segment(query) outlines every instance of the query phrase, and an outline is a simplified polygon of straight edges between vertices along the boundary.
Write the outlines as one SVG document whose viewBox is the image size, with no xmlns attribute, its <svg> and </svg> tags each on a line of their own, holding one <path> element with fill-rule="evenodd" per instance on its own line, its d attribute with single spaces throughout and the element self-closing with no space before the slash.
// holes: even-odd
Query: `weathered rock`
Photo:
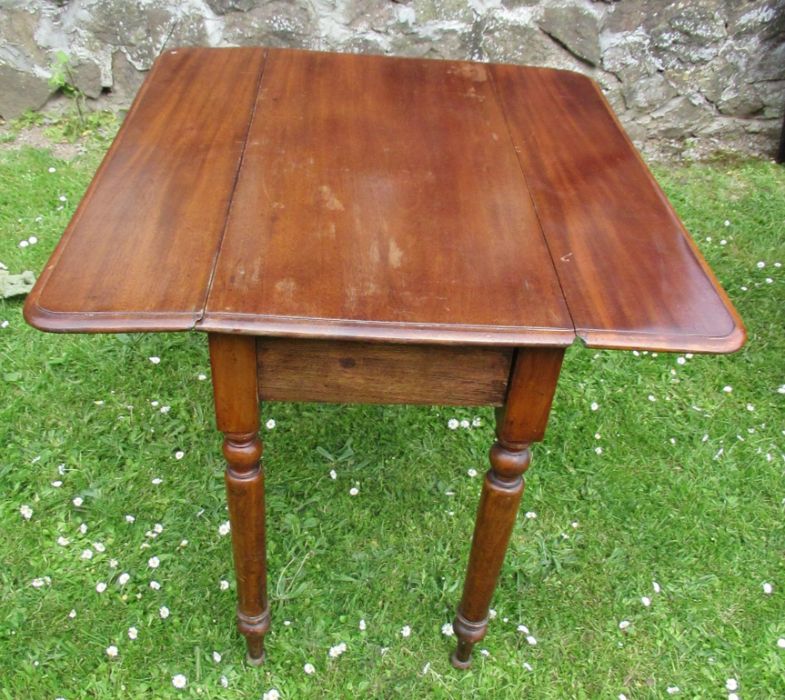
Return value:
<svg viewBox="0 0 785 700">
<path fill-rule="evenodd" d="M 470 23 L 474 20 L 474 14 L 469 3 L 464 0 L 412 0 L 406 4 L 415 11 L 417 25 L 435 21 L 450 21 Z"/>
<path fill-rule="evenodd" d="M 417 31 L 405 33 L 393 39 L 390 45 L 391 51 L 394 55 L 440 59 L 464 59 L 470 54 L 471 36 L 470 27 L 462 30 L 450 27 L 445 27 L 437 23 L 431 23 L 424 26 L 420 26 Z"/>
<path fill-rule="evenodd" d="M 679 96 L 666 103 L 652 113 L 653 120 L 648 130 L 649 136 L 668 139 L 675 139 L 686 136 L 691 137 L 711 119 L 711 115 L 704 109 L 699 97 L 687 96 Z"/>
<path fill-rule="evenodd" d="M 639 111 L 651 112 L 660 108 L 672 98 L 677 95 L 677 90 L 665 78 L 661 73 L 655 73 L 628 84 L 621 90 L 627 108 Z"/>
<path fill-rule="evenodd" d="M 70 69 L 71 76 L 76 87 L 85 95 L 90 98 L 97 98 L 101 93 L 103 88 L 100 68 L 94 63 L 90 61 L 77 63 L 74 67 Z"/>
<path fill-rule="evenodd" d="M 236 11 L 245 12 L 255 8 L 263 3 L 258 0 L 207 0 L 208 6 L 217 14 L 222 15 L 231 11 Z"/>
<path fill-rule="evenodd" d="M 503 6 L 510 9 L 514 9 L 520 7 L 530 7 L 538 5 L 540 0 L 502 0 Z"/>
<path fill-rule="evenodd" d="M 601 59 L 601 51 L 599 39 L 599 23 L 597 15 L 584 7 L 574 5 L 559 7 L 546 7 L 539 25 L 541 29 L 567 48 L 570 52 L 594 66 L 598 65 Z"/>
<path fill-rule="evenodd" d="M 577 70 L 582 69 L 580 62 L 561 46 L 536 26 L 511 22 L 500 19 L 491 19 L 483 37 L 482 48 L 489 61 L 544 66 Z"/>
<path fill-rule="evenodd" d="M 136 93 L 144 80 L 145 73 L 136 69 L 130 62 L 122 51 L 118 50 L 112 54 L 111 64 L 113 81 L 111 87 L 112 96 L 115 98 L 119 106 L 123 108 L 128 106 L 132 101 Z"/>
<path fill-rule="evenodd" d="M 10 297 L 25 295 L 30 292 L 35 282 L 35 274 L 31 271 L 25 271 L 19 274 L 10 274 L 8 271 L 0 269 L 0 298 L 12 298 Z"/>
<path fill-rule="evenodd" d="M 5 119 L 12 119 L 18 117 L 27 110 L 36 110 L 41 108 L 53 92 L 49 85 L 47 80 L 25 72 L 20 71 L 8 65 L 0 63 L 0 115 Z"/>
<path fill-rule="evenodd" d="M 224 41 L 231 45 L 263 45 L 275 47 L 291 47 L 310 48 L 315 40 L 315 19 L 309 6 L 281 0 L 273 0 L 246 12 L 229 13 L 225 16 Z"/>
<path fill-rule="evenodd" d="M 717 56 L 727 35 L 725 24 L 724 5 L 713 0 L 683 0 L 679 2 L 661 3 L 663 7 L 647 15 L 644 25 L 651 37 L 652 50 L 665 68 L 681 69 L 684 65 L 704 63 Z"/>
<path fill-rule="evenodd" d="M 642 20 L 647 9 L 647 0 L 624 0 L 624 2 L 613 3 L 608 7 L 602 23 L 604 30 L 613 33 L 630 33 L 634 32 L 641 26 Z"/>
<path fill-rule="evenodd" d="M 85 28 L 90 33 L 93 45 L 108 45 L 114 48 L 122 48 L 133 65 L 142 70 L 150 68 L 156 57 L 166 48 L 189 45 L 204 45 L 207 41 L 203 17 L 187 10 L 189 6 L 184 4 L 179 12 L 176 4 L 161 0 L 152 0 L 147 3 L 134 3 L 121 0 L 83 0 L 83 9 L 89 9 L 89 19 Z"/>
<path fill-rule="evenodd" d="M 49 61 L 46 51 L 40 47 L 36 40 L 35 35 L 39 20 L 38 12 L 9 8 L 0 12 L 0 59 L 11 65 L 30 73 L 35 65 L 47 65 Z"/>
</svg>

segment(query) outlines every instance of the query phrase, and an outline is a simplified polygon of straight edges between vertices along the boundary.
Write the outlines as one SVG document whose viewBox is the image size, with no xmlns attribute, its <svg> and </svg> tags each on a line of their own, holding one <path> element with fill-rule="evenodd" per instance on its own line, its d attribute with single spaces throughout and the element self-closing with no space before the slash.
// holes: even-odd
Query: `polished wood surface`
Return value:
<svg viewBox="0 0 785 700">
<path fill-rule="evenodd" d="M 745 338 L 741 321 L 665 197 L 613 115 L 595 83 L 583 75 L 564 71 L 495 65 L 490 67 L 508 118 L 509 127 L 578 336 L 590 347 L 729 352 L 739 349 Z"/>
<path fill-rule="evenodd" d="M 259 395 L 262 400 L 422 404 L 478 406 L 487 405 L 499 406 L 504 402 L 513 351 L 507 348 L 372 344 L 349 341 L 309 340 L 282 338 L 259 338 L 257 342 Z"/>
<path fill-rule="evenodd" d="M 256 391 L 256 352 L 254 339 L 241 336 L 209 334 L 209 343 L 217 427 L 224 433 L 223 451 L 226 461 L 225 477 L 238 596 L 237 627 L 247 640 L 248 662 L 255 666 L 264 662 L 264 636 L 271 625 L 267 592 L 264 473 L 261 462 L 262 444 L 258 436 L 259 422 L 259 407 Z"/>
<path fill-rule="evenodd" d="M 201 327 L 211 330 L 241 329 L 247 332 L 433 342 L 459 340 L 508 343 L 569 344 L 575 335 L 503 118 L 484 65 L 270 50 L 226 233 Z"/>
<path fill-rule="evenodd" d="M 244 145 L 265 56 L 264 49 L 230 49 L 215 51 L 180 49 L 159 57 L 57 248 L 25 304 L 27 321 L 44 330 L 80 331 L 182 330 L 192 328 L 201 316 Z"/>
<path fill-rule="evenodd" d="M 497 411 L 496 422 L 497 439 L 490 451 L 490 466 L 483 483 L 462 597 L 453 624 L 458 641 L 455 653 L 450 658 L 456 668 L 466 669 L 470 664 L 473 646 L 484 637 L 487 630 L 489 609 L 525 485 L 523 475 L 530 465 L 530 445 L 544 436 L 551 404 L 555 393 L 564 353 L 562 349 L 528 348 L 516 351 L 509 388 L 504 407 Z"/>
<path fill-rule="evenodd" d="M 744 340 L 744 326 L 597 89 L 587 77 L 563 71 L 513 66 L 250 48 L 246 49 L 178 49 L 160 57 L 61 243 L 25 305 L 28 320 L 41 329 L 62 331 L 197 330 L 293 337 L 489 346 L 567 346 L 578 336 L 589 346 L 717 352 L 736 350 Z"/>
</svg>

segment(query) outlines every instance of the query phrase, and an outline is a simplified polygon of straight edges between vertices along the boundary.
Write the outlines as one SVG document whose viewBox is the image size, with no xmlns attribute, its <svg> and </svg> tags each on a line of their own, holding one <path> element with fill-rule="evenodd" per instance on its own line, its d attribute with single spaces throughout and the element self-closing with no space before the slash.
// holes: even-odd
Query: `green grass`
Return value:
<svg viewBox="0 0 785 700">
<path fill-rule="evenodd" d="M 785 634 L 785 395 L 777 391 L 785 382 L 785 270 L 773 264 L 785 261 L 785 174 L 770 162 L 658 168 L 657 175 L 748 324 L 749 342 L 736 356 L 696 356 L 679 365 L 676 356 L 569 349 L 546 442 L 536 447 L 523 508 L 538 517 L 519 518 L 494 604 L 497 615 L 469 673 L 456 672 L 447 661 L 453 642 L 440 633 L 459 597 L 481 478 L 468 477 L 470 467 L 483 472 L 492 435 L 490 410 L 271 403 L 262 412 L 278 424 L 264 431 L 268 480 L 269 576 L 273 621 L 264 668 L 244 667 L 244 646 L 234 629 L 234 585 L 229 538 L 218 533 L 226 518 L 219 439 L 213 424 L 207 350 L 203 335 L 58 336 L 39 333 L 23 323 L 20 299 L 0 303 L 0 416 L 0 698 L 154 697 L 257 698 L 274 686 L 284 698 L 422 697 L 445 698 L 662 698 L 675 685 L 684 697 L 724 697 L 726 678 L 739 679 L 741 698 L 785 697 L 785 651 L 776 645 Z M 37 149 L 0 153 L 0 260 L 13 271 L 41 269 L 97 165 L 97 153 L 66 164 Z M 448 418 L 482 418 L 480 428 L 448 430 Z M 338 659 L 328 658 L 328 648 L 343 641 L 349 649 Z M 516 626 L 526 624 L 539 643 L 531 647 Z M 171 678 L 180 672 L 189 679 L 185 690 L 175 690 Z M 39 243 L 21 249 L 17 243 L 33 234 Z M 34 510 L 29 521 L 19 513 L 24 503 Z M 120 649 L 114 660 L 104 652 L 112 643 Z M 314 676 L 302 672 L 306 661 L 317 667 Z M 157 522 L 164 526 L 156 538 L 147 535 Z M 86 547 L 96 552 L 90 561 L 79 558 Z M 158 614 L 163 604 L 172 612 L 164 621 Z"/>
</svg>

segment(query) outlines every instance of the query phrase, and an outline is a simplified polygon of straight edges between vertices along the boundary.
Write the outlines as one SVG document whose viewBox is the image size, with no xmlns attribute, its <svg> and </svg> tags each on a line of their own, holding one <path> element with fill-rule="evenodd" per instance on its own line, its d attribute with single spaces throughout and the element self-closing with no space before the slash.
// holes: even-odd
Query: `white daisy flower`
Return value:
<svg viewBox="0 0 785 700">
<path fill-rule="evenodd" d="M 303 667 L 304 672 L 308 675 L 312 675 L 314 674 L 316 670 L 313 664 L 309 663 L 305 663 Z"/>
<path fill-rule="evenodd" d="M 333 658 L 337 658 L 346 651 L 347 647 L 346 643 L 342 642 L 337 645 L 331 647 L 328 652 L 329 656 Z"/>
<path fill-rule="evenodd" d="M 231 526 L 230 522 L 226 521 L 219 526 L 218 531 L 220 536 L 225 536 L 230 533 Z"/>
<path fill-rule="evenodd" d="M 172 677 L 172 685 L 176 688 L 181 689 L 186 687 L 187 683 L 187 678 L 182 674 L 177 674 Z"/>
<path fill-rule="evenodd" d="M 170 615 L 170 610 L 165 606 L 161 606 L 159 609 L 159 615 L 161 619 L 167 619 Z"/>
<path fill-rule="evenodd" d="M 401 629 L 400 633 L 402 637 L 406 638 L 410 637 L 412 631 L 410 625 L 406 625 Z"/>
<path fill-rule="evenodd" d="M 117 656 L 119 652 L 117 646 L 113 645 L 111 645 L 106 648 L 105 652 L 108 657 L 113 658 Z"/>
<path fill-rule="evenodd" d="M 23 518 L 27 520 L 31 519 L 33 514 L 33 510 L 28 504 L 24 504 L 20 506 L 20 513 Z"/>
</svg>

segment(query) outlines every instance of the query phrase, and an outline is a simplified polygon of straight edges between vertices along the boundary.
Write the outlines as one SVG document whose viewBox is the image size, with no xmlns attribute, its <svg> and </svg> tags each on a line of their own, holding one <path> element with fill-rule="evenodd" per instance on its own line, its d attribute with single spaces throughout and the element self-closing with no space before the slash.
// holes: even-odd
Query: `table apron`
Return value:
<svg viewBox="0 0 785 700">
<path fill-rule="evenodd" d="M 510 348 L 385 344 L 342 341 L 258 337 L 256 343 L 258 367 L 258 387 L 260 400 L 308 401 L 346 403 L 417 404 L 435 405 L 498 406 L 504 404 L 514 351 Z"/>
</svg>

